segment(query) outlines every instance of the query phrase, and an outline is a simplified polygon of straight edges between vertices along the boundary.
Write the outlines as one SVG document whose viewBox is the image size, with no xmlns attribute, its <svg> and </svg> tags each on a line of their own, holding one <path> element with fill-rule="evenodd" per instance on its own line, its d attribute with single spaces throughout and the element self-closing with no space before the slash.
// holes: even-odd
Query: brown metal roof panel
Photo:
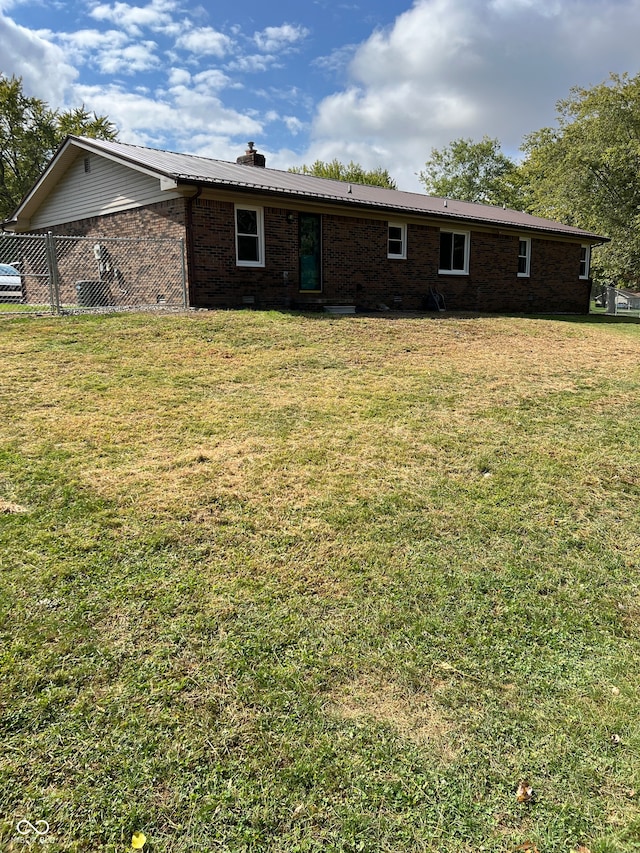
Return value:
<svg viewBox="0 0 640 853">
<path fill-rule="evenodd" d="M 240 187 L 257 191 L 311 198 L 329 202 L 430 216 L 533 231 L 541 231 L 597 241 L 608 239 L 582 229 L 510 209 L 358 184 L 267 168 L 245 165 L 193 155 L 164 151 L 118 142 L 77 138 L 82 145 L 129 162 L 143 168 L 158 172 L 179 182 Z"/>
</svg>

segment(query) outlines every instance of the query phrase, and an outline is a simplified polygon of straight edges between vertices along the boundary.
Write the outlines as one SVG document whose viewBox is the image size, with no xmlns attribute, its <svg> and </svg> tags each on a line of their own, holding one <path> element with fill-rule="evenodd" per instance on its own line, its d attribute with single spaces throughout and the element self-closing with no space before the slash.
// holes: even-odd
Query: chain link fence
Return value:
<svg viewBox="0 0 640 853">
<path fill-rule="evenodd" d="M 617 288 L 613 286 L 605 286 L 599 297 L 596 298 L 596 304 L 604 308 L 607 314 L 638 317 L 640 316 L 640 292 Z"/>
<path fill-rule="evenodd" d="M 25 235 L 3 234 L 0 238 L 0 313 L 71 313 L 127 310 L 182 309 L 187 307 L 186 278 L 183 241 L 174 239 L 95 238 L 46 235 Z"/>
</svg>

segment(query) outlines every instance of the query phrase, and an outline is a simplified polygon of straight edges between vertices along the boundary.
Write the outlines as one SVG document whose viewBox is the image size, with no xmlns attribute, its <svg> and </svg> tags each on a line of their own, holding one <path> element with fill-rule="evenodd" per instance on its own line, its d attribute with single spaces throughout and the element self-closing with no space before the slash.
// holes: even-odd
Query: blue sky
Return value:
<svg viewBox="0 0 640 853">
<path fill-rule="evenodd" d="M 574 86 L 589 87 L 606 79 L 610 72 L 637 74 L 640 70 L 640 0 L 366 0 L 285 2 L 165 0 L 0 0 L 0 73 L 22 77 L 25 91 L 59 108 L 81 105 L 112 118 L 123 141 L 235 161 L 250 139 L 267 158 L 267 165 L 282 169 L 320 159 L 354 160 L 367 168 L 386 167 L 402 189 L 421 190 L 417 175 L 433 147 L 440 148 L 459 137 L 497 137 L 509 155 L 515 156 L 525 134 L 555 122 L 555 104 Z"/>
</svg>

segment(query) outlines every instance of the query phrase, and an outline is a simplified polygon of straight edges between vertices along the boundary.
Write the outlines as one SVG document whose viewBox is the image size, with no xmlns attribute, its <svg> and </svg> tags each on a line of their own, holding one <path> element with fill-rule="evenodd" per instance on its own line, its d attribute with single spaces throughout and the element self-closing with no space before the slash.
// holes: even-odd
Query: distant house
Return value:
<svg viewBox="0 0 640 853">
<path fill-rule="evenodd" d="M 617 308 L 625 310 L 640 310 L 640 292 L 632 291 L 626 289 L 618 290 L 618 303 Z"/>
<path fill-rule="evenodd" d="M 174 237 L 184 239 L 189 303 L 193 307 L 290 307 L 355 306 L 366 311 L 382 306 L 420 311 L 438 306 L 453 310 L 495 312 L 589 312 L 591 247 L 606 239 L 586 231 L 508 209 L 336 181 L 266 168 L 265 159 L 252 144 L 235 163 L 80 137 L 68 137 L 5 228 L 22 233 L 44 233 L 94 237 Z"/>
</svg>

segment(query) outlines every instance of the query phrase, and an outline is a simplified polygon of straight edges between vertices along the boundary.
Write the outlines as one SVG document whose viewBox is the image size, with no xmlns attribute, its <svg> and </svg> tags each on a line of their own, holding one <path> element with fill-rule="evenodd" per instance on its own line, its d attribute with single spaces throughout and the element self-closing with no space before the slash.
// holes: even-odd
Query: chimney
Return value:
<svg viewBox="0 0 640 853">
<path fill-rule="evenodd" d="M 237 164 L 259 167 L 265 168 L 266 163 L 266 159 L 264 155 L 258 153 L 254 146 L 254 141 L 248 141 L 248 147 L 244 155 L 237 158 Z"/>
</svg>

